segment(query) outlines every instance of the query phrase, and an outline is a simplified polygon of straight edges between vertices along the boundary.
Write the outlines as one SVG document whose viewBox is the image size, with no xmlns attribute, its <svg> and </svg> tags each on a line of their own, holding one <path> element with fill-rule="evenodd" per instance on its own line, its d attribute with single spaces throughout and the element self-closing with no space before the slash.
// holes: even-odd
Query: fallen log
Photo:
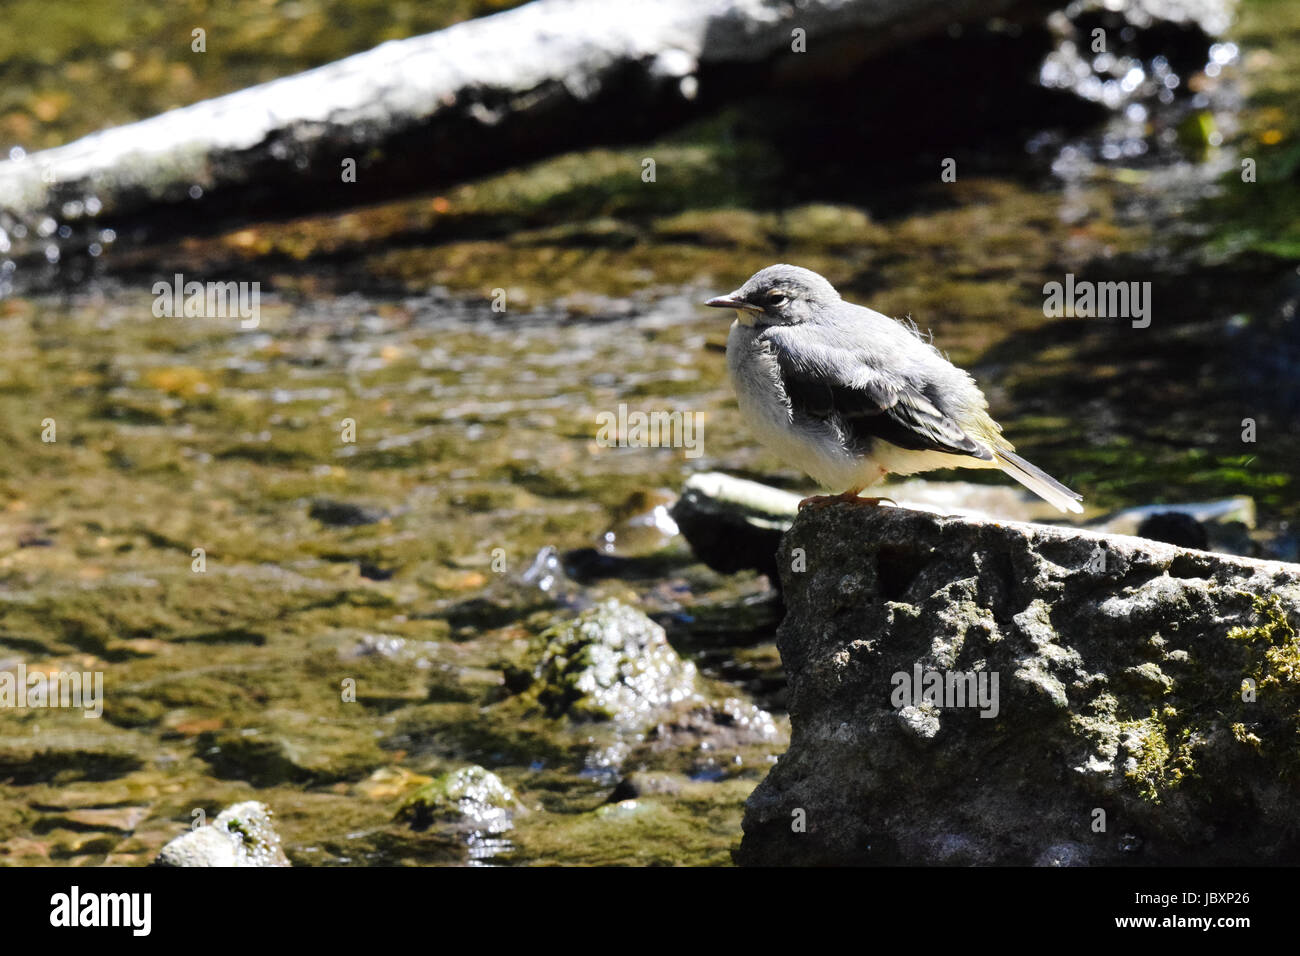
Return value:
<svg viewBox="0 0 1300 956">
<path fill-rule="evenodd" d="M 1045 11 L 1055 0 L 807 0 L 798 6 L 766 0 L 538 0 L 527 5 L 430 34 L 388 43 L 326 66 L 97 133 L 64 146 L 0 163 L 0 226 L 20 235 L 50 235 L 50 223 L 115 227 L 119 240 L 206 233 L 244 221 L 348 207 L 473 178 L 563 150 L 653 135 L 735 94 L 767 84 L 818 80 L 952 22 L 984 18 L 1016 9 Z"/>
</svg>

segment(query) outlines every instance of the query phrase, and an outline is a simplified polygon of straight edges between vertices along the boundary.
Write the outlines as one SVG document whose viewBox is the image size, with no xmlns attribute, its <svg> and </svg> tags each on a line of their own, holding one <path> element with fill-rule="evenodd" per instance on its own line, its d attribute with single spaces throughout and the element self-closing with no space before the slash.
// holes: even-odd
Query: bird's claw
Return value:
<svg viewBox="0 0 1300 956">
<path fill-rule="evenodd" d="M 888 502 L 892 505 L 897 506 L 897 502 L 887 497 L 860 497 L 857 490 L 853 490 L 837 495 L 818 495 L 805 498 L 798 503 L 798 510 L 802 512 L 807 508 L 817 510 L 832 505 L 841 503 L 873 507 L 877 507 L 883 502 Z"/>
</svg>

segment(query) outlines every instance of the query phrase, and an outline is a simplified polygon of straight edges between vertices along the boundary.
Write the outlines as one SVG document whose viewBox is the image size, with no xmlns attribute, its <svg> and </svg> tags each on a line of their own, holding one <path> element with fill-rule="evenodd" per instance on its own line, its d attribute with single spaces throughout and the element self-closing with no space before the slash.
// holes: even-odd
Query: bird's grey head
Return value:
<svg viewBox="0 0 1300 956">
<path fill-rule="evenodd" d="M 737 309 L 741 322 L 746 324 L 791 325 L 815 319 L 818 313 L 840 301 L 840 296 L 829 282 L 816 272 L 792 265 L 779 264 L 770 266 L 756 273 L 734 292 L 711 299 L 706 304 L 713 307 Z"/>
</svg>

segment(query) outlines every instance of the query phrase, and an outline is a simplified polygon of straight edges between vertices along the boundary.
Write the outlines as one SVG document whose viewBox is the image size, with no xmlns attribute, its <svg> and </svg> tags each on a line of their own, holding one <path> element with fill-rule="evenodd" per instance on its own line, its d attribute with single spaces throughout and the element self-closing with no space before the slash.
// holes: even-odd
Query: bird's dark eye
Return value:
<svg viewBox="0 0 1300 956">
<path fill-rule="evenodd" d="M 787 301 L 788 297 L 785 292 L 778 290 L 771 290 L 766 296 L 768 305 L 779 306 L 783 304 Z"/>
</svg>

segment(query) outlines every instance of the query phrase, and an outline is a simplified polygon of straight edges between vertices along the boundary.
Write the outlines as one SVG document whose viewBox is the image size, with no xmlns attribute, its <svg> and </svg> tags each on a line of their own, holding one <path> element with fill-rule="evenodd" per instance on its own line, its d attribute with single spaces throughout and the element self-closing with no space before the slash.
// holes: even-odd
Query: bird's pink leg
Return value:
<svg viewBox="0 0 1300 956">
<path fill-rule="evenodd" d="M 806 497 L 799 502 L 798 508 L 801 512 L 806 507 L 818 509 L 834 504 L 841 503 L 875 507 L 886 501 L 896 506 L 896 502 L 886 497 L 859 497 L 860 493 L 868 485 L 876 482 L 869 482 L 854 487 L 838 495 L 825 496 L 821 495 Z M 883 478 L 887 473 L 885 469 L 881 468 L 877 481 Z"/>
<path fill-rule="evenodd" d="M 800 501 L 798 507 L 800 511 L 809 508 L 816 510 L 832 505 L 842 503 L 864 506 L 877 507 L 882 502 L 888 502 L 892 505 L 897 505 L 892 499 L 885 497 L 858 497 L 863 487 L 857 487 L 837 495 L 820 495 L 807 497 Z"/>
</svg>

